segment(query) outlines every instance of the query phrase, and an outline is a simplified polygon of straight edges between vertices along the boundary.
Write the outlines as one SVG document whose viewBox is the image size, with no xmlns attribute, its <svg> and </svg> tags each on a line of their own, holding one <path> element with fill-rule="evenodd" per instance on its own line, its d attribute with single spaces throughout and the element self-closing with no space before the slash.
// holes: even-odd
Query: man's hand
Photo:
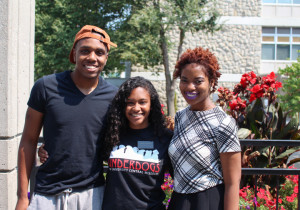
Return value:
<svg viewBox="0 0 300 210">
<path fill-rule="evenodd" d="M 29 200 L 26 196 L 25 198 L 19 198 L 16 205 L 16 210 L 26 210 L 28 208 L 29 204 Z"/>
</svg>

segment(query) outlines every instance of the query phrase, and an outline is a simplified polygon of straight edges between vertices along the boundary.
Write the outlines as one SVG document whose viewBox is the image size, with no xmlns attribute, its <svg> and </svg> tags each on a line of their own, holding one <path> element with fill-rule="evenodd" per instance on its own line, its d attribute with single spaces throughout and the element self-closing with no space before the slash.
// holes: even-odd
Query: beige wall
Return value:
<svg viewBox="0 0 300 210">
<path fill-rule="evenodd" d="M 0 0 L 0 44 L 1 48 L 0 53 L 0 123 L 0 190 L 1 194 L 0 199 L 0 210 L 9 210 L 14 209 L 17 198 L 16 194 L 17 188 L 17 151 L 20 138 L 23 128 L 27 105 L 26 105 L 33 82 L 34 64 L 34 26 L 35 4 L 35 0 Z"/>
<path fill-rule="evenodd" d="M 219 8 L 219 12 L 223 15 L 221 16 L 242 16 L 240 17 L 248 16 L 253 17 L 260 16 L 261 14 L 261 4 L 262 0 L 217 0 L 217 7 Z"/>
</svg>

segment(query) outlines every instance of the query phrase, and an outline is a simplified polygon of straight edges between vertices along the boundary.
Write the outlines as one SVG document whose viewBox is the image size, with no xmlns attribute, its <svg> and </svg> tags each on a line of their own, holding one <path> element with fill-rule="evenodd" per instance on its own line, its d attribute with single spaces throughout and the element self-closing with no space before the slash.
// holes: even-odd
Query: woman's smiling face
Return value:
<svg viewBox="0 0 300 210">
<path fill-rule="evenodd" d="M 211 108 L 212 104 L 212 102 L 209 96 L 210 96 L 210 91 L 211 85 L 209 81 L 209 79 L 206 73 L 206 69 L 201 65 L 194 63 L 190 63 L 192 64 L 187 64 L 182 70 L 180 78 L 180 83 L 179 87 L 181 92 L 187 103 L 191 106 L 191 110 L 198 111 L 202 111 Z"/>
<path fill-rule="evenodd" d="M 142 129 L 148 127 L 149 123 L 149 116 L 151 108 L 151 100 L 149 92 L 145 89 L 141 87 L 134 88 L 131 92 L 130 96 L 127 98 L 126 103 L 125 115 L 129 122 L 129 127 L 133 129 Z"/>
</svg>

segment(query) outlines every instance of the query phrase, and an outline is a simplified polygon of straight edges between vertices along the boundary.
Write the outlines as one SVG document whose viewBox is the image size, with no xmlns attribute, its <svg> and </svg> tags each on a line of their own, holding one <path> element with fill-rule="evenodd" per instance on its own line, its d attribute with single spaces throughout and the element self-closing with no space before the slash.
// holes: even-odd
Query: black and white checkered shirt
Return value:
<svg viewBox="0 0 300 210">
<path fill-rule="evenodd" d="M 179 193 L 192 193 L 199 192 L 223 183 L 223 178 L 219 153 L 233 152 L 237 152 L 241 151 L 239 140 L 237 136 L 237 128 L 235 120 L 224 112 L 221 108 L 218 106 L 210 110 L 204 111 L 191 111 L 190 106 L 176 113 L 175 120 L 175 127 L 174 134 L 169 147 L 169 155 L 171 159 L 174 170 L 174 190 Z"/>
</svg>

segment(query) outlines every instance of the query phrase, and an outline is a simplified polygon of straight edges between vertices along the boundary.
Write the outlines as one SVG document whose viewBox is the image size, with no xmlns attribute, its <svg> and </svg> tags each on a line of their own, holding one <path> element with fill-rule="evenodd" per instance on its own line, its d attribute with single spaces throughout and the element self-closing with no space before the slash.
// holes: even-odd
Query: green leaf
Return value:
<svg viewBox="0 0 300 210">
<path fill-rule="evenodd" d="M 287 150 L 276 157 L 274 158 L 278 160 L 279 159 L 283 159 L 281 158 L 287 157 L 296 151 L 300 149 L 300 146 L 296 146 L 298 147 L 294 147 L 292 148 Z"/>
<path fill-rule="evenodd" d="M 257 168 L 264 168 L 268 166 L 268 158 L 266 156 L 260 155 L 262 156 L 257 157 L 257 160 L 255 166 Z"/>
<path fill-rule="evenodd" d="M 283 113 L 282 108 L 278 103 L 278 107 L 279 107 L 277 114 L 278 112 L 278 121 L 276 129 L 272 132 L 275 132 L 276 130 L 280 130 L 283 123 Z"/>
<path fill-rule="evenodd" d="M 259 122 L 263 122 L 264 116 L 265 116 L 263 108 L 262 100 L 259 97 L 254 103 L 254 104 L 250 110 L 248 111 L 247 116 L 247 121 L 250 126 L 251 126 L 251 131 L 252 129 L 253 133 L 257 134 L 253 129 L 253 125 L 256 125 L 258 121 Z"/>
<path fill-rule="evenodd" d="M 250 130 L 246 128 L 240 128 L 237 133 L 238 138 L 240 139 L 244 139 L 248 137 L 251 133 L 251 130 Z"/>
<path fill-rule="evenodd" d="M 300 162 L 300 158 L 296 158 L 291 160 L 290 160 L 288 164 L 286 165 L 288 166 L 292 165 L 298 162 Z"/>
<path fill-rule="evenodd" d="M 281 104 L 285 111 L 291 110 L 292 113 L 295 113 L 300 112 L 300 104 L 299 102 L 300 90 L 299 86 L 300 82 L 300 59 L 298 59 L 297 62 L 293 63 L 291 66 L 287 66 L 283 69 L 279 69 L 279 73 L 284 76 L 282 82 L 284 94 L 278 96 L 281 101 Z"/>
<path fill-rule="evenodd" d="M 251 130 L 255 135 L 255 139 L 257 139 L 261 138 L 261 135 L 258 129 L 255 124 L 255 123 L 250 122 L 250 126 Z"/>
</svg>

